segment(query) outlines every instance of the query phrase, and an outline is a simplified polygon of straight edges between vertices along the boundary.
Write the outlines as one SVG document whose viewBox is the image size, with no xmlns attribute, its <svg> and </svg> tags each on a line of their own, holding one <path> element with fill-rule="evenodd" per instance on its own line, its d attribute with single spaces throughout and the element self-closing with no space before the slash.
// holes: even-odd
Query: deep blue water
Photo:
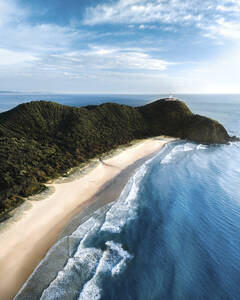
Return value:
<svg viewBox="0 0 240 300">
<path fill-rule="evenodd" d="M 58 271 L 54 279 L 46 287 L 41 296 L 41 300 L 57 299 L 156 300 L 160 299 L 169 300 L 227 300 L 240 299 L 240 143 L 235 142 L 228 145 L 215 145 L 209 146 L 183 141 L 178 141 L 169 144 L 137 170 L 124 189 L 118 200 L 103 210 L 99 210 L 94 216 L 80 226 L 72 235 L 78 242 L 64 267 Z M 234 135 L 240 135 L 240 95 L 218 95 L 181 95 L 193 111 L 217 119 Z"/>
<path fill-rule="evenodd" d="M 169 95 L 100 95 L 66 94 L 58 94 L 60 95 L 52 94 L 43 94 L 37 93 L 33 94 L 15 93 L 0 93 L 0 112 L 8 110 L 22 103 L 33 101 L 41 100 L 54 101 L 64 105 L 77 106 L 96 105 L 107 102 L 115 102 L 121 104 L 126 104 L 134 106 L 142 105 L 157 99 L 168 96 Z"/>
</svg>

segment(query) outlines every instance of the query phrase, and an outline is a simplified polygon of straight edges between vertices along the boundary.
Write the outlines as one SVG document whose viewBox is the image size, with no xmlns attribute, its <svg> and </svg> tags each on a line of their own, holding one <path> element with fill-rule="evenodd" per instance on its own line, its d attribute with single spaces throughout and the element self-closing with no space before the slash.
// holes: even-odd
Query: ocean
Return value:
<svg viewBox="0 0 240 300">
<path fill-rule="evenodd" d="M 33 299 L 49 300 L 62 299 L 151 300 L 209 300 L 237 300 L 240 296 L 240 143 L 234 142 L 227 145 L 208 145 L 198 144 L 187 141 L 176 141 L 168 144 L 140 167 L 131 178 L 116 201 L 98 210 L 85 222 L 79 225 L 71 235 L 62 239 L 54 246 L 35 273 L 41 274 L 39 280 L 43 287 L 36 299 L 29 289 L 28 295 L 21 298 L 21 294 L 15 299 Z M 240 95 L 175 95 L 186 102 L 192 111 L 216 119 L 224 125 L 231 135 L 240 136 Z M 43 95 L 41 99 L 51 99 L 64 104 L 79 106 L 89 104 L 98 104 L 105 101 L 113 101 L 133 105 L 141 105 L 167 95 L 111 95 L 93 96 L 61 95 L 48 98 Z M 0 108 L 4 110 L 22 100 L 9 94 L 9 102 L 3 105 L 4 94 L 0 98 Z M 55 260 L 55 271 L 51 274 L 50 263 L 44 266 L 44 262 Z"/>
<path fill-rule="evenodd" d="M 0 92 L 0 112 L 8 110 L 22 103 L 41 100 L 52 101 L 57 102 L 61 104 L 80 107 L 78 106 L 94 105 L 98 105 L 107 102 L 115 102 L 121 104 L 125 104 L 134 106 L 143 105 L 156 99 L 163 98 L 169 95 L 111 95 L 107 94 L 97 95 L 72 94 L 48 94 L 36 93 L 32 94 Z"/>
</svg>

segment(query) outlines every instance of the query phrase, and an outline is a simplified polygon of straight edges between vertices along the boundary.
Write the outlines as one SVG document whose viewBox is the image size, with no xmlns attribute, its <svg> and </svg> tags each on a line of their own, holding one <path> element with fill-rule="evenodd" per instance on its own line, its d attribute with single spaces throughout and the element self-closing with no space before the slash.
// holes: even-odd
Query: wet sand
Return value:
<svg viewBox="0 0 240 300">
<path fill-rule="evenodd" d="M 119 153 L 108 159 L 104 159 L 93 169 L 82 177 L 71 182 L 50 184 L 56 191 L 50 195 L 45 199 L 38 201 L 31 201 L 31 207 L 23 213 L 21 217 L 14 222 L 10 223 L 8 227 L 0 233 L 0 300 L 9 300 L 13 298 L 21 287 L 52 245 L 56 242 L 61 232 L 61 236 L 71 233 L 79 224 L 79 220 L 83 221 L 98 208 L 116 199 L 134 171 L 140 165 L 151 155 L 162 148 L 167 142 L 174 139 L 162 138 L 152 138 L 140 142 L 133 146 L 125 148 Z"/>
</svg>

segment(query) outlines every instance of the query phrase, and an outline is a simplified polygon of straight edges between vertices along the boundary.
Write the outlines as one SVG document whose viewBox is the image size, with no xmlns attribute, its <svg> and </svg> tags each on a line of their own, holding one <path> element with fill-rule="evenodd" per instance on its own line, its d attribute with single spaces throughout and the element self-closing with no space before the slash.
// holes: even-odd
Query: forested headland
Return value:
<svg viewBox="0 0 240 300">
<path fill-rule="evenodd" d="M 21 104 L 13 109 L 0 114 L 0 215 L 2 219 L 7 217 L 8 212 L 24 201 L 24 197 L 37 193 L 44 189 L 44 185 L 48 180 L 62 175 L 71 168 L 94 157 L 133 140 L 160 135 L 167 135 L 204 143 L 226 143 L 231 139 L 222 125 L 211 119 L 201 116 L 192 113 L 184 102 L 176 100 L 162 99 L 140 107 L 134 107 L 110 103 L 94 106 L 88 106 L 79 108 L 61 105 L 53 102 L 39 101 Z"/>
</svg>

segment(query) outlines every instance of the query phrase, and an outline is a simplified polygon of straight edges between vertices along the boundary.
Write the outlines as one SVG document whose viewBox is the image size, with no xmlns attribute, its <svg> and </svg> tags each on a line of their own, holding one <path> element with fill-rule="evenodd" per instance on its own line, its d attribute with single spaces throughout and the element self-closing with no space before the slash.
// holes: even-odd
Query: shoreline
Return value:
<svg viewBox="0 0 240 300">
<path fill-rule="evenodd" d="M 57 241 L 61 232 L 64 236 L 68 230 L 74 229 L 74 220 L 78 219 L 81 214 L 86 216 L 98 208 L 109 202 L 114 201 L 118 196 L 134 170 L 143 163 L 143 159 L 158 151 L 167 143 L 174 140 L 174 138 L 157 137 L 140 141 L 140 142 L 132 146 L 124 148 L 121 152 L 113 153 L 112 157 L 106 158 L 100 163 L 81 176 L 69 182 L 64 182 L 47 184 L 56 190 L 44 199 L 37 201 L 31 201 L 31 207 L 23 213 L 16 221 L 10 222 L 8 226 L 0 233 L 0 241 L 1 245 L 0 254 L 0 290 L 1 300 L 9 300 L 13 298 L 53 244 Z M 100 201 L 100 197 L 105 200 Z"/>
</svg>

